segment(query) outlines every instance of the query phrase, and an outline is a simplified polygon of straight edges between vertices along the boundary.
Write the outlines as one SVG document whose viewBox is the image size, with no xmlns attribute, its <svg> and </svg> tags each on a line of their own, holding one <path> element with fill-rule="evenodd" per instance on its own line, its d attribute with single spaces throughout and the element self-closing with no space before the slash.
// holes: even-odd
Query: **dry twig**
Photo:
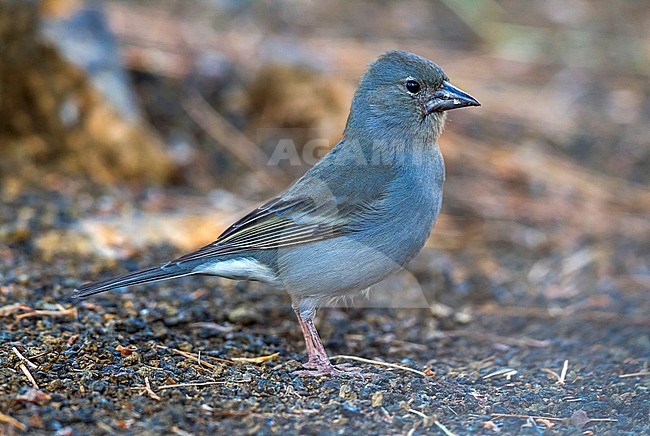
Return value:
<svg viewBox="0 0 650 436">
<path fill-rule="evenodd" d="M 160 345 L 156 345 L 157 348 L 169 350 L 173 352 L 189 359 L 197 362 L 201 365 L 213 369 L 217 368 L 217 366 L 205 361 L 205 357 L 212 359 L 221 363 L 227 363 L 232 364 L 233 362 L 232 360 L 224 359 L 217 358 L 209 356 L 205 356 L 201 357 L 192 353 L 186 352 L 176 349 Z"/>
<path fill-rule="evenodd" d="M 19 359 L 27 364 L 30 368 L 35 369 L 37 368 L 37 365 L 28 360 L 27 358 L 22 355 L 16 347 L 12 347 L 13 352 L 17 355 Z"/>
<path fill-rule="evenodd" d="M 568 360 L 565 360 L 563 364 L 563 367 L 560 376 L 558 380 L 558 384 L 564 384 L 566 379 L 566 375 L 568 370 Z"/>
<path fill-rule="evenodd" d="M 22 431 L 23 431 L 27 430 L 27 426 L 22 423 L 19 421 L 1 412 L 0 413 L 0 423 L 6 423 Z"/>
<path fill-rule="evenodd" d="M 408 411 L 421 417 L 424 419 L 428 419 L 428 416 L 422 412 L 414 409 L 408 409 Z"/>
<path fill-rule="evenodd" d="M 557 379 L 557 384 L 561 385 L 565 383 L 567 371 L 568 371 L 568 360 L 565 360 L 560 374 L 559 374 L 553 370 L 546 368 L 542 368 L 541 370 L 554 377 Z"/>
<path fill-rule="evenodd" d="M 338 358 L 343 359 L 347 359 L 375 365 L 398 369 L 415 373 L 424 377 L 427 377 L 427 374 L 421 371 L 404 366 L 399 365 L 386 362 L 369 359 L 359 357 L 355 356 L 345 355 L 337 355 L 330 358 L 331 359 L 336 359 Z"/>
<path fill-rule="evenodd" d="M 448 429 L 443 424 L 436 420 L 434 423 L 446 436 L 455 436 L 455 434 Z"/>
<path fill-rule="evenodd" d="M 16 303 L 12 304 L 0 307 L 0 318 L 8 316 L 13 314 L 19 311 L 32 311 L 33 309 L 21 303 Z"/>
<path fill-rule="evenodd" d="M 26 365 L 33 369 L 37 369 L 37 365 L 33 363 L 23 356 L 16 347 L 12 347 L 13 351 L 23 363 L 18 366 L 25 375 L 35 389 L 40 389 L 34 378 L 28 369 Z"/>
<path fill-rule="evenodd" d="M 510 380 L 510 378 L 518 373 L 518 371 L 514 369 L 510 368 L 503 368 L 498 370 L 497 370 L 482 377 L 484 380 L 489 379 L 495 377 L 502 376 L 506 378 L 508 380 Z"/>
<path fill-rule="evenodd" d="M 40 389 L 34 378 L 25 365 L 26 364 L 20 364 L 19 367 L 31 383 L 35 390 L 36 389 Z"/>
<path fill-rule="evenodd" d="M 47 316 L 56 317 L 65 317 L 76 318 L 78 314 L 77 307 L 72 307 L 68 309 L 58 310 L 34 310 L 31 312 L 24 313 L 16 316 L 16 320 L 31 317 Z"/>
<path fill-rule="evenodd" d="M 161 399 L 161 397 L 160 397 L 152 390 L 150 382 L 147 376 L 144 378 L 145 382 L 145 389 L 150 398 L 155 399 L 153 400 L 160 401 Z"/>
<path fill-rule="evenodd" d="M 650 376 L 650 371 L 641 371 L 639 372 L 623 374 L 619 374 L 619 378 L 624 378 L 639 377 Z"/>
<path fill-rule="evenodd" d="M 280 355 L 277 352 L 270 355 L 254 357 L 239 357 L 227 359 L 223 359 L 209 356 L 201 356 L 201 354 L 195 354 L 159 345 L 155 346 L 160 349 L 167 349 L 189 359 L 197 362 L 200 366 L 204 366 L 210 369 L 216 368 L 216 366 L 206 361 L 206 358 L 214 360 L 221 363 L 231 364 L 236 363 L 252 363 L 256 364 L 263 363 L 272 359 Z"/>
<path fill-rule="evenodd" d="M 232 361 L 237 362 L 253 363 L 258 364 L 263 363 L 272 359 L 278 356 L 280 352 L 277 352 L 270 355 L 261 356 L 249 358 L 247 357 L 243 357 L 231 358 Z"/>
<path fill-rule="evenodd" d="M 159 390 L 166 389 L 188 387 L 193 387 L 213 385 L 223 384 L 230 383 L 242 383 L 249 382 L 251 379 L 240 379 L 242 380 L 226 381 L 221 381 L 199 382 L 195 382 L 183 383 L 164 385 L 158 387 Z"/>
</svg>

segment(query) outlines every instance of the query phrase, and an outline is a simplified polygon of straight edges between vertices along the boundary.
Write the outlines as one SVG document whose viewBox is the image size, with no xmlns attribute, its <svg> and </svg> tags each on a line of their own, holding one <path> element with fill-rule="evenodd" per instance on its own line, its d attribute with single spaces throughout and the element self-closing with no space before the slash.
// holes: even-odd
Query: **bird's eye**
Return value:
<svg viewBox="0 0 650 436">
<path fill-rule="evenodd" d="M 405 83 L 405 87 L 407 91 L 413 94 L 417 94 L 420 91 L 421 87 L 419 83 L 417 81 L 413 80 L 407 80 Z"/>
</svg>

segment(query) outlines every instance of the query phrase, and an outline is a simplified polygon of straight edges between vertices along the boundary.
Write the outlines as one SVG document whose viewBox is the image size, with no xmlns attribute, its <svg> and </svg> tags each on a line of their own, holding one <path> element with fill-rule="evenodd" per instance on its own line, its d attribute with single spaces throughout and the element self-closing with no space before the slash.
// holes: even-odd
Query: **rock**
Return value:
<svg viewBox="0 0 650 436">
<path fill-rule="evenodd" d="M 252 307 L 248 305 L 243 305 L 237 307 L 233 310 L 228 313 L 228 319 L 230 322 L 243 325 L 252 324 L 256 322 L 260 319 L 260 314 Z"/>
</svg>

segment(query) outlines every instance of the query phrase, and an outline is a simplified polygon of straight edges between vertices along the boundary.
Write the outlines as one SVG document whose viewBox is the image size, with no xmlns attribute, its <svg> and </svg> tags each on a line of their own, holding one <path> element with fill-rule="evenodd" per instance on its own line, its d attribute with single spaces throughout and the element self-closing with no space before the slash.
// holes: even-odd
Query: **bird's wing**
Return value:
<svg viewBox="0 0 650 436">
<path fill-rule="evenodd" d="M 345 233 L 345 221 L 331 214 L 319 215 L 319 211 L 324 206 L 317 206 L 309 199 L 300 199 L 287 201 L 277 198 L 261 206 L 232 225 L 214 242 L 194 252 L 178 258 L 174 263 L 181 263 L 196 260 L 207 257 L 231 254 L 253 250 L 260 250 L 278 248 L 331 238 Z"/>
<path fill-rule="evenodd" d="M 261 250 L 287 247 L 293 245 L 319 241 L 339 236 L 355 231 L 352 221 L 353 214 L 349 211 L 337 210 L 334 205 L 326 203 L 318 205 L 310 198 L 286 201 L 280 198 L 276 198 L 253 211 L 232 225 L 214 242 L 192 253 L 187 254 L 171 262 L 177 264 L 197 260 L 208 257 L 239 253 L 254 250 Z"/>
<path fill-rule="evenodd" d="M 333 238 L 358 231 L 364 228 L 364 222 L 377 216 L 380 203 L 386 192 L 385 187 L 378 183 L 364 184 L 364 180 L 356 180 L 360 183 L 354 188 L 343 188 L 343 192 L 331 192 L 326 187 L 327 194 L 310 197 L 292 196 L 281 196 L 267 202 L 239 220 L 222 233 L 216 241 L 194 252 L 185 255 L 170 263 L 180 264 L 215 256 L 234 254 L 257 250 L 275 249 Z"/>
</svg>

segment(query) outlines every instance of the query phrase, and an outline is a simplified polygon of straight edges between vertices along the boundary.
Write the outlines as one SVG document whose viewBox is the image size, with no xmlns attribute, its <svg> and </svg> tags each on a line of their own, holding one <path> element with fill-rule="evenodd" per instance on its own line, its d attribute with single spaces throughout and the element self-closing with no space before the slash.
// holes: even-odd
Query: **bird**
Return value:
<svg viewBox="0 0 650 436">
<path fill-rule="evenodd" d="M 328 153 L 282 193 L 244 216 L 229 227 L 212 243 L 166 263 L 83 285 L 73 291 L 72 298 L 78 299 L 109 290 L 192 275 L 213 275 L 235 280 L 261 281 L 285 290 L 289 295 L 304 338 L 308 359 L 296 373 L 301 376 L 341 376 L 359 374 L 359 368 L 331 363 L 314 323 L 317 309 L 331 300 L 361 292 L 399 270 L 419 252 L 429 237 L 442 206 L 445 166 L 438 142 L 449 110 L 481 105 L 476 99 L 453 85 L 440 67 L 424 57 L 403 51 L 395 50 L 383 54 L 368 66 L 354 95 L 342 138 Z"/>
</svg>

